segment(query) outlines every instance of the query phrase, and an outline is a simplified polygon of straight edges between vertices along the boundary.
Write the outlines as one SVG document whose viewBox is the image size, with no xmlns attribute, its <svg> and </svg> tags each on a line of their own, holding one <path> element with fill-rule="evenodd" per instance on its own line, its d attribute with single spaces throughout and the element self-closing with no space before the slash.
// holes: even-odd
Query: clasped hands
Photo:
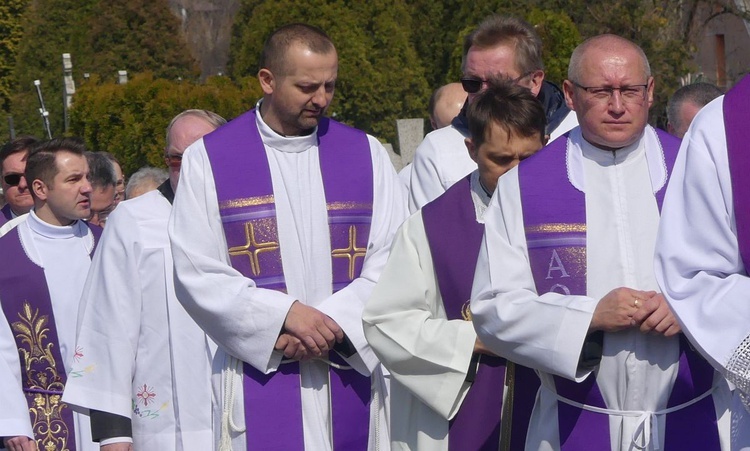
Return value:
<svg viewBox="0 0 750 451">
<path fill-rule="evenodd" d="M 14 437 L 7 437 L 3 438 L 3 445 L 7 450 L 12 451 L 37 451 L 38 449 L 36 441 L 28 437 L 24 436 L 16 436 Z"/>
<path fill-rule="evenodd" d="M 641 332 L 661 334 L 667 337 L 673 336 L 682 331 L 664 296 L 660 293 L 652 291 L 642 291 L 621 287 L 611 291 L 600 300 L 594 312 L 589 330 L 593 332 L 599 330 L 607 332 L 614 332 L 631 328 L 638 327 Z"/>
<path fill-rule="evenodd" d="M 290 308 L 287 314 L 282 332 L 277 340 L 274 349 L 283 353 L 286 358 L 296 360 L 302 360 L 325 355 L 332 349 L 335 343 L 344 341 L 344 333 L 340 326 L 331 318 L 313 307 L 308 306 L 296 300 Z"/>
</svg>

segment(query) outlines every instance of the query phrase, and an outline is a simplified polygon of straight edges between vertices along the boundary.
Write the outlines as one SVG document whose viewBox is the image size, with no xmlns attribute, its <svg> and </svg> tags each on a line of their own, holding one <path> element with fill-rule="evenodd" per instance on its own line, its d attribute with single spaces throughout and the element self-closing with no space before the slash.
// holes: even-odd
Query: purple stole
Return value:
<svg viewBox="0 0 750 451">
<path fill-rule="evenodd" d="M 566 155 L 569 134 L 565 134 L 519 165 L 519 177 L 523 213 L 530 264 L 538 293 L 557 292 L 563 294 L 586 295 L 586 223 L 585 194 L 577 190 L 568 180 Z M 713 400 L 710 395 L 694 404 L 666 415 L 665 450 L 692 450 L 711 451 L 720 449 Z M 607 415 L 586 410 L 558 401 L 558 424 L 562 451 L 590 450 L 595 451 L 610 449 L 609 421 Z M 681 334 L 678 373 L 666 408 L 678 406 L 698 397 L 711 389 L 713 383 L 714 369 L 690 347 L 686 338 Z M 596 374 L 592 374 L 580 383 L 555 376 L 555 388 L 559 396 L 578 403 L 599 408 L 607 408 L 596 381 Z M 667 169 L 670 174 L 678 151 L 680 140 L 660 130 L 656 130 L 665 158 Z M 666 185 L 655 194 L 660 211 Z"/>
<path fill-rule="evenodd" d="M 203 138 L 214 176 L 220 211 L 232 266 L 262 288 L 287 291 L 283 272 L 271 175 L 264 146 L 256 124 L 256 110 L 253 109 Z M 372 211 L 373 188 L 372 167 L 369 144 L 365 133 L 324 117 L 318 126 L 319 156 L 327 207 L 331 246 L 333 293 L 345 287 L 360 274 L 368 243 Z M 299 367 L 297 362 L 282 365 L 275 373 L 265 374 L 245 363 L 243 380 L 248 449 L 267 450 L 304 450 Z M 353 370 L 330 369 L 330 385 L 333 448 L 337 450 L 366 450 L 368 441 L 369 409 L 371 380 Z M 334 351 L 328 359 L 338 363 L 345 363 Z"/>
<path fill-rule="evenodd" d="M 501 416 L 503 404 L 503 384 L 514 384 L 509 387 L 511 415 L 511 429 L 502 431 L 504 443 L 509 445 L 508 450 L 523 450 L 530 417 L 539 383 L 537 375 L 530 368 L 514 365 L 515 373 L 509 374 L 506 382 L 506 362 L 504 358 L 481 355 L 474 380 L 455 417 L 449 423 L 449 450 L 495 451 L 499 449 L 501 430 Z M 470 320 L 469 302 L 476 264 L 484 232 L 484 226 L 476 221 L 476 215 L 472 198 L 469 175 L 456 183 L 438 198 L 423 207 L 421 212 L 439 287 L 448 320 Z"/>
<path fill-rule="evenodd" d="M 0 273 L 0 297 L 3 311 L 16 340 L 21 368 L 22 388 L 27 400 L 34 438 L 40 450 L 49 449 L 64 451 L 76 451 L 76 443 L 72 409 L 66 403 L 60 402 L 67 378 L 65 364 L 61 355 L 54 314 L 43 268 L 39 267 L 26 256 L 16 227 L 0 239 L 0 253 L 11 264 L 5 265 Z M 97 243 L 101 232 L 101 228 L 89 226 Z"/>
<path fill-rule="evenodd" d="M 0 226 L 2 226 L 13 218 L 10 206 L 10 204 L 7 204 L 1 208 L 0 211 Z"/>
<path fill-rule="evenodd" d="M 750 130 L 747 125 L 750 118 L 750 76 L 746 76 L 725 95 L 723 103 L 723 113 L 726 136 L 729 166 L 732 184 L 733 200 L 739 250 L 745 267 L 746 273 L 750 273 L 750 184 L 744 180 L 750 170 L 750 153 L 748 149 L 750 141 Z"/>
</svg>

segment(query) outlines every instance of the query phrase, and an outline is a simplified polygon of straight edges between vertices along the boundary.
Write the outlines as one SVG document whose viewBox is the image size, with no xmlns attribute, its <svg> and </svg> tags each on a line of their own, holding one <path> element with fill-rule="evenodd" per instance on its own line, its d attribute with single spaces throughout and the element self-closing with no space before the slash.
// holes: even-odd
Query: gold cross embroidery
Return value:
<svg viewBox="0 0 750 451">
<path fill-rule="evenodd" d="M 256 241 L 254 226 L 253 222 L 247 222 L 244 227 L 245 229 L 246 243 L 241 246 L 237 246 L 229 248 L 228 251 L 231 256 L 237 256 L 246 255 L 249 257 L 251 265 L 251 269 L 254 276 L 260 275 L 260 265 L 258 255 L 262 252 L 274 251 L 279 249 L 279 245 L 278 242 L 272 241 L 260 243 Z"/>
<path fill-rule="evenodd" d="M 332 252 L 332 258 L 347 258 L 349 262 L 349 279 L 352 280 L 354 279 L 355 266 L 357 258 L 363 258 L 366 254 L 366 247 L 360 248 L 356 247 L 357 230 L 355 225 L 351 225 L 349 229 L 349 244 L 347 248 L 335 249 Z"/>
</svg>

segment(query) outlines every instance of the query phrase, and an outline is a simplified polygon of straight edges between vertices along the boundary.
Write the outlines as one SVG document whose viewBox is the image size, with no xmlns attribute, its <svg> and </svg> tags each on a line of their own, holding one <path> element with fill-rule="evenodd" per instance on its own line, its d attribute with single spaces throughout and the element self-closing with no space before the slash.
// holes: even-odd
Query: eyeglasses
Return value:
<svg viewBox="0 0 750 451">
<path fill-rule="evenodd" d="M 621 99 L 624 103 L 639 103 L 645 100 L 647 91 L 648 84 L 623 86 L 619 87 L 590 87 L 582 86 L 574 81 L 570 81 L 573 85 L 587 92 L 591 98 L 597 101 L 604 102 L 609 101 L 613 96 L 616 91 L 619 91 Z"/>
<path fill-rule="evenodd" d="M 465 92 L 472 94 L 478 93 L 482 87 L 485 83 L 489 83 L 492 81 L 489 79 L 482 79 L 478 77 L 462 77 L 460 81 Z M 513 83 L 517 83 L 524 78 L 534 73 L 536 71 L 527 72 L 512 80 Z"/>
<path fill-rule="evenodd" d="M 182 160 L 183 156 L 180 154 L 173 154 L 167 153 L 165 156 L 165 160 L 168 166 L 175 168 L 180 167 L 181 165 Z"/>
<path fill-rule="evenodd" d="M 107 221 L 108 217 L 113 211 L 117 205 L 116 202 L 114 202 L 108 206 L 100 211 L 93 211 L 92 209 L 92 214 L 89 222 L 99 226 L 104 227 L 106 221 Z"/>
<path fill-rule="evenodd" d="M 4 176 L 3 178 L 5 182 L 8 186 L 16 186 L 20 183 L 20 179 L 25 175 L 23 174 L 16 173 L 12 173 Z"/>
</svg>

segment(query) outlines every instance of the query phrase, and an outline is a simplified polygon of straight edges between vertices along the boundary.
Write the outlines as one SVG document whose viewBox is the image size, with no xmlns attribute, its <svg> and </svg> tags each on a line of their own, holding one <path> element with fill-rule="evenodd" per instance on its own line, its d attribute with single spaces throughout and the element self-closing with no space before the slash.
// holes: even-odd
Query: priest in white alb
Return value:
<svg viewBox="0 0 750 451">
<path fill-rule="evenodd" d="M 215 346 L 189 316 L 177 299 L 174 291 L 173 264 L 167 226 L 173 199 L 170 195 L 178 182 L 180 157 L 188 145 L 227 121 L 214 113 L 201 110 L 187 110 L 174 118 L 167 129 L 166 161 L 170 166 L 170 178 L 158 189 L 121 203 L 109 217 L 84 288 L 78 320 L 77 345 L 79 356 L 73 364 L 63 398 L 66 402 L 92 410 L 92 419 L 106 432 L 98 438 L 107 451 L 127 450 L 131 441 L 135 450 L 209 450 L 213 448 L 211 369 Z"/>
<path fill-rule="evenodd" d="M 88 180 L 88 166 L 83 142 L 74 138 L 57 138 L 33 144 L 26 162 L 25 174 L 34 202 L 34 207 L 19 224 L 0 239 L 0 253 L 5 261 L 0 276 L 0 428 L 0 436 L 5 447 L 11 450 L 74 450 L 93 451 L 99 449 L 99 444 L 93 441 L 88 411 L 76 409 L 60 400 L 68 378 L 66 373 L 80 354 L 75 345 L 75 325 L 81 293 L 101 229 L 81 220 L 89 217 L 91 186 Z"/>
<path fill-rule="evenodd" d="M 483 216 L 499 176 L 543 147 L 545 136 L 545 115 L 541 104 L 529 90 L 505 79 L 491 80 L 487 88 L 478 94 L 466 111 L 471 138 L 466 141 L 467 152 L 478 168 L 408 219 L 397 233 L 388 262 L 363 314 L 366 337 L 391 376 L 391 441 L 394 449 L 426 450 L 509 450 L 522 448 L 539 381 L 532 369 L 517 366 L 487 350 L 478 338 L 470 320 L 469 301 L 476 262 L 484 230 Z"/>
<path fill-rule="evenodd" d="M 388 443 L 384 403 L 385 392 L 377 359 L 366 342 L 361 323 L 362 310 L 385 263 L 394 232 L 406 216 L 406 194 L 382 146 L 374 137 L 323 116 L 333 97 L 339 63 L 334 45 L 322 30 L 303 24 L 291 24 L 274 31 L 264 45 L 258 77 L 265 95 L 256 107 L 190 146 L 185 154 L 169 227 L 172 244 L 178 297 L 192 317 L 220 347 L 226 363 L 222 382 L 217 387 L 220 394 L 221 449 L 338 450 L 384 449 Z"/>
<path fill-rule="evenodd" d="M 735 387 L 732 407 L 733 421 L 732 435 L 733 449 L 750 449 L 750 315 L 750 279 L 746 270 L 750 265 L 750 185 L 747 174 L 750 169 L 747 147 L 750 136 L 750 76 L 745 76 L 725 95 L 706 105 L 696 116 L 685 137 L 666 196 L 656 250 L 656 277 L 685 332 L 696 347 Z"/>
<path fill-rule="evenodd" d="M 576 112 L 580 126 L 553 142 L 502 177 L 485 216 L 485 241 L 479 256 L 472 295 L 471 310 L 479 338 L 497 354 L 540 371 L 541 386 L 530 422 L 525 450 L 729 450 L 729 389 L 725 380 L 690 345 L 657 286 L 653 268 L 653 255 L 662 199 L 679 145 L 679 140 L 646 124 L 655 86 L 645 54 L 636 44 L 615 35 L 599 35 L 584 42 L 573 52 L 564 89 L 568 105 Z"/>
</svg>

